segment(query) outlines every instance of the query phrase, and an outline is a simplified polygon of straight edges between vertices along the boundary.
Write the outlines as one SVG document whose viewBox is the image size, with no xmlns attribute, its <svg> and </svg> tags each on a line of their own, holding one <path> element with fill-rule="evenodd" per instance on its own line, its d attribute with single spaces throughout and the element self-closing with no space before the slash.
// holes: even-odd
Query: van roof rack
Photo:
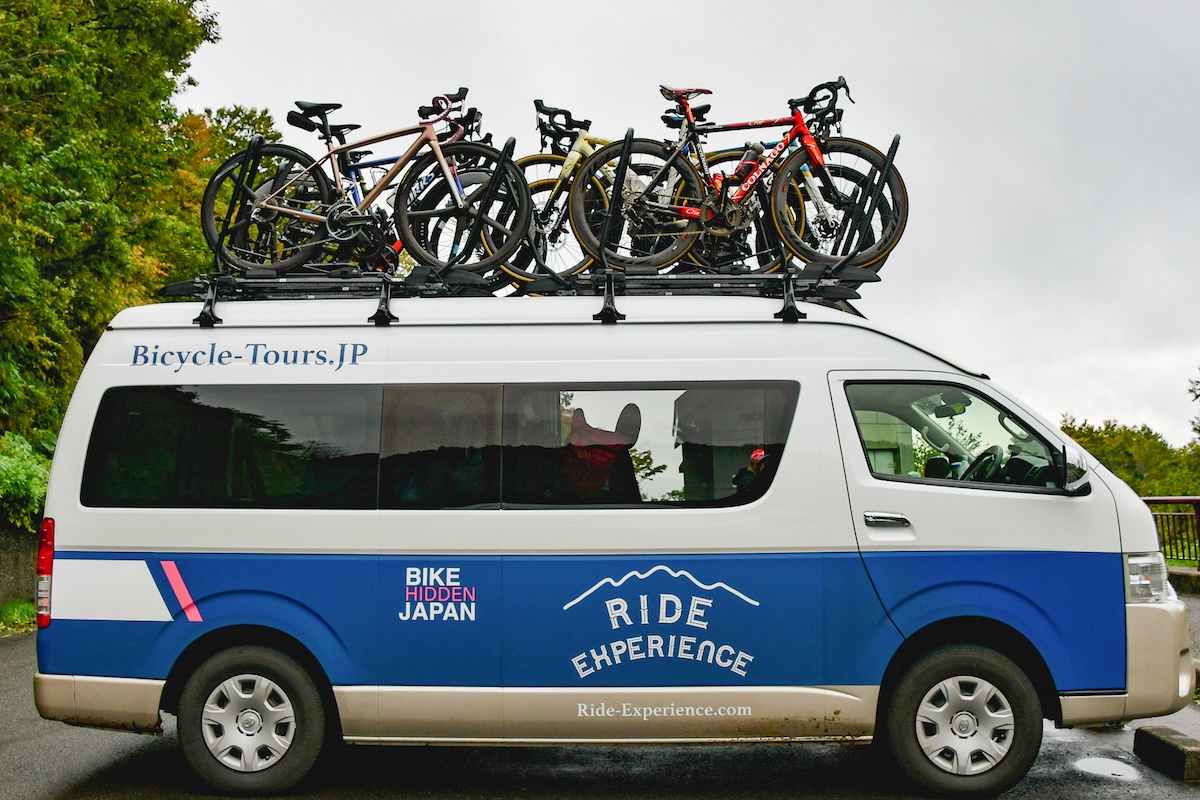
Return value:
<svg viewBox="0 0 1200 800">
<path fill-rule="evenodd" d="M 774 317 L 788 323 L 805 318 L 797 302 L 811 302 L 848 309 L 845 301 L 859 299 L 858 285 L 880 280 L 874 270 L 808 263 L 801 269 L 792 264 L 773 273 L 716 274 L 681 272 L 599 270 L 571 276 L 547 276 L 520 285 L 508 296 L 603 295 L 603 308 L 592 318 L 607 324 L 625 318 L 616 308 L 616 296 L 649 295 L 726 295 L 782 298 L 783 306 Z M 200 275 L 190 280 L 167 285 L 157 293 L 163 297 L 196 297 L 205 303 L 195 323 L 206 328 L 222 323 L 215 310 L 216 301 L 288 299 L 378 298 L 378 310 L 366 321 L 385 326 L 398 320 L 389 307 L 393 297 L 493 296 L 487 280 L 469 271 L 453 269 L 442 271 L 419 265 L 403 278 L 380 272 L 363 272 L 358 266 L 331 264 L 319 273 L 290 273 L 281 277 L 271 270 L 248 270 L 245 274 L 217 273 Z"/>
</svg>

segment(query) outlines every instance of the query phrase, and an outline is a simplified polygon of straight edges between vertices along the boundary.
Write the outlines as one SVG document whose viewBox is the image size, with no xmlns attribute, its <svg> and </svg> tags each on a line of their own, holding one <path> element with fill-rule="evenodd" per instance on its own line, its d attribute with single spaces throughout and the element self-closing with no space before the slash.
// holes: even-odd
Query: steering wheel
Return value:
<svg viewBox="0 0 1200 800">
<path fill-rule="evenodd" d="M 961 481 L 985 482 L 991 481 L 999 475 L 1004 454 L 1004 450 L 999 444 L 988 448 L 975 458 L 962 474 Z"/>
</svg>

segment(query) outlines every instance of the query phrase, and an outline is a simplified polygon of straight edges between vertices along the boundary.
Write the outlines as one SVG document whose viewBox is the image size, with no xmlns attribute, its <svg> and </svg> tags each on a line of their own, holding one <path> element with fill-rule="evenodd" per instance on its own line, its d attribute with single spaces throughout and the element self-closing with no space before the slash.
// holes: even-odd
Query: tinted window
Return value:
<svg viewBox="0 0 1200 800">
<path fill-rule="evenodd" d="M 449 385 L 388 387 L 385 394 L 383 452 L 381 475 L 381 505 L 385 508 L 442 508 L 497 507 L 500 500 L 501 387 Z"/>
<path fill-rule="evenodd" d="M 1058 486 L 1051 448 L 1020 420 L 1000 406 L 970 390 L 953 385 L 881 382 L 848 384 L 846 390 L 863 448 L 872 472 L 877 475 L 973 484 L 1008 485 L 1045 488 Z"/>
<path fill-rule="evenodd" d="M 519 506 L 626 505 L 637 504 L 727 505 L 747 502 L 762 494 L 769 485 L 782 452 L 798 394 L 798 385 L 786 382 L 607 385 L 530 385 L 506 387 L 504 402 L 504 503 Z"/>
<path fill-rule="evenodd" d="M 232 508 L 241 507 L 294 508 L 375 508 L 376 502 L 382 388 L 368 386 L 184 386 L 112 388 L 103 396 L 88 451 L 80 500 L 87 506 Z"/>
<path fill-rule="evenodd" d="M 614 385 L 491 385 L 319 386 L 138 387 L 111 389 L 103 398 L 87 455 L 81 501 L 90 506 L 235 508 L 375 508 L 400 509 L 670 505 L 734 505 L 755 499 L 769 487 L 784 447 L 800 387 L 788 382 Z"/>
</svg>

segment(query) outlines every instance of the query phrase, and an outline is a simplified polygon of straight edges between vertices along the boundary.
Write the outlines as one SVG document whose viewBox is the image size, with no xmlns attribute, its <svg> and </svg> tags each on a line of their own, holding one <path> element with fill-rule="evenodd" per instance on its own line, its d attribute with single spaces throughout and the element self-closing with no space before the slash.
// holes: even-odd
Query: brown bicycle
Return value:
<svg viewBox="0 0 1200 800">
<path fill-rule="evenodd" d="M 520 170 L 511 159 L 512 140 L 501 151 L 479 142 L 457 141 L 443 145 L 436 126 L 449 120 L 455 104 L 443 94 L 422 110 L 419 124 L 346 143 L 345 133 L 354 126 L 331 126 L 328 117 L 340 104 L 298 102 L 288 118 L 290 123 L 317 133 L 328 151 L 319 160 L 292 146 L 256 141 L 221 165 L 207 185 L 202 202 L 202 228 L 221 265 L 236 271 L 267 269 L 281 274 L 318 259 L 327 246 L 356 241 L 370 251 L 393 230 L 415 262 L 441 269 L 454 267 L 484 274 L 498 268 L 521 244 L 529 225 L 530 204 L 528 188 Z M 372 145 L 414 135 L 414 141 L 364 195 L 346 174 L 350 156 Z M 393 187 L 391 215 L 379 202 L 382 194 Z"/>
</svg>

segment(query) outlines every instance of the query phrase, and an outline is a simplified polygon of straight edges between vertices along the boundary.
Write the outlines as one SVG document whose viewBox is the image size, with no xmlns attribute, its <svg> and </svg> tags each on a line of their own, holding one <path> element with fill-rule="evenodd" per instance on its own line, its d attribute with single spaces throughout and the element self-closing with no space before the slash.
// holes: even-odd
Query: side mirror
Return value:
<svg viewBox="0 0 1200 800">
<path fill-rule="evenodd" d="M 1084 454 L 1076 447 L 1068 445 L 1063 450 L 1055 453 L 1055 461 L 1059 469 L 1063 488 L 1068 496 L 1087 496 L 1091 490 L 1089 473 Z"/>
</svg>

